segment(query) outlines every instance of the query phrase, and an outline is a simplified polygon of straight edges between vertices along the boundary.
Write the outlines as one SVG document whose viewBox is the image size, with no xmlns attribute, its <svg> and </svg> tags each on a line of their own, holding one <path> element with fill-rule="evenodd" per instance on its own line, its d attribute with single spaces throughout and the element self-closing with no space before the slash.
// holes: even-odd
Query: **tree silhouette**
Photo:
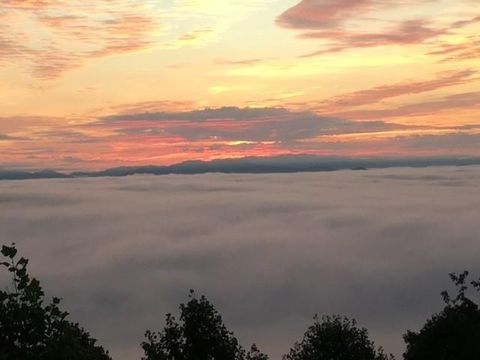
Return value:
<svg viewBox="0 0 480 360">
<path fill-rule="evenodd" d="M 357 327 L 356 321 L 340 316 L 325 316 L 320 319 L 315 315 L 313 325 L 307 330 L 302 341 L 296 343 L 289 353 L 282 358 L 285 360 L 385 360 L 389 358 L 384 355 L 382 348 L 376 349 L 372 341 L 369 340 L 367 329 Z"/>
<path fill-rule="evenodd" d="M 191 289 L 189 296 L 189 302 L 180 305 L 180 323 L 170 314 L 166 314 L 166 325 L 163 331 L 157 333 L 146 331 L 146 340 L 141 345 L 145 354 L 144 360 L 245 360 L 267 360 L 267 356 L 259 352 L 255 345 L 247 354 L 239 344 L 233 333 L 227 330 L 220 315 L 210 302 L 203 296 L 197 298 Z"/>
<path fill-rule="evenodd" d="M 107 352 L 79 325 L 68 320 L 68 313 L 59 309 L 60 299 L 54 297 L 50 303 L 45 303 L 45 295 L 39 281 L 29 275 L 27 271 L 28 260 L 22 257 L 17 259 L 17 248 L 13 245 L 1 247 L 0 253 L 7 260 L 0 263 L 0 268 L 5 268 L 12 278 L 10 286 L 0 292 L 0 360 L 111 360 Z M 180 316 L 178 322 L 172 314 L 167 314 L 165 328 L 159 332 L 146 331 L 146 340 L 141 344 L 144 352 L 143 360 L 268 360 L 268 356 L 260 352 L 254 343 L 248 352 L 242 348 L 232 332 L 227 329 L 219 313 L 203 295 L 199 299 L 191 289 L 188 302 L 180 305 Z M 453 297 L 447 290 L 441 293 L 445 306 L 441 312 L 432 316 L 418 333 L 409 331 L 404 336 L 407 347 L 403 360 L 467 360 L 480 359 L 480 309 L 478 304 L 468 296 L 470 288 L 480 293 L 480 281 L 468 281 L 469 272 L 465 271 L 458 275 L 454 273 L 448 274 L 458 291 Z M 314 318 L 314 324 L 308 328 L 302 340 L 294 344 L 289 353 L 283 356 L 283 360 L 384 360 L 393 359 L 392 355 L 388 356 L 370 340 L 366 329 L 357 327 L 356 321 L 337 315 Z"/>
<path fill-rule="evenodd" d="M 8 261 L 0 262 L 0 266 L 5 267 L 12 277 L 11 289 L 0 291 L 0 360 L 110 360 L 108 354 L 102 347 L 95 345 L 96 341 L 78 325 L 67 320 L 68 313 L 59 309 L 60 298 L 53 298 L 50 304 L 44 306 L 44 293 L 38 280 L 30 277 L 27 271 L 28 260 L 23 257 L 17 260 L 17 250 L 14 244 L 11 246 L 2 246 L 1 253 Z"/>
<path fill-rule="evenodd" d="M 250 351 L 246 354 L 245 360 L 268 360 L 268 356 L 265 354 L 259 351 L 255 343 L 251 347 Z"/>
<path fill-rule="evenodd" d="M 469 273 L 466 271 L 458 275 L 454 273 L 449 274 L 458 291 L 457 295 L 453 297 L 446 291 L 442 292 L 442 296 L 445 303 L 445 308 L 439 313 L 432 316 L 418 333 L 408 331 L 404 338 L 407 345 L 407 349 L 404 355 L 404 360 L 467 360 L 480 359 L 480 312 L 478 304 L 467 296 L 467 292 L 470 284 L 475 290 L 480 291 L 480 281 L 472 281 L 468 284 L 467 280 Z"/>
</svg>

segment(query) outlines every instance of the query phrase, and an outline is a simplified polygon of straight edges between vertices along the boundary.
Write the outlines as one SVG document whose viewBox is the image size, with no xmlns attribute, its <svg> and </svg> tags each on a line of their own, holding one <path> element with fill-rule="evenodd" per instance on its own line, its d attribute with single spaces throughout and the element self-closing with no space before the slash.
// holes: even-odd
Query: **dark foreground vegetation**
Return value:
<svg viewBox="0 0 480 360">
<path fill-rule="evenodd" d="M 68 313 L 59 309 L 60 299 L 54 298 L 48 303 L 39 281 L 29 275 L 27 271 L 28 260 L 22 257 L 18 259 L 16 247 L 12 246 L 2 246 L 1 253 L 6 261 L 0 261 L 0 265 L 10 273 L 12 281 L 5 290 L 0 290 L 0 360 L 110 360 L 111 356 L 81 326 L 68 320 Z M 204 296 L 197 297 L 191 290 L 188 302 L 180 305 L 180 314 L 177 320 L 172 314 L 167 314 L 164 329 L 158 332 L 147 331 L 141 346 L 144 352 L 143 360 L 267 360 L 268 356 L 264 354 L 253 344 L 248 352 L 238 342 L 233 333 L 226 328 L 219 313 Z M 480 291 L 480 281 L 468 281 L 468 271 L 458 275 L 453 273 L 449 276 L 459 291 L 454 297 L 445 291 L 441 293 L 446 307 L 439 313 L 433 315 L 418 333 L 409 331 L 404 336 L 406 350 L 403 356 L 404 360 L 469 360 L 480 359 L 480 314 L 479 305 L 466 295 L 469 288 Z M 354 320 L 335 315 L 321 317 L 315 316 L 313 325 L 308 328 L 303 337 L 282 359 L 287 360 L 386 360 L 393 359 L 392 355 L 387 355 L 369 339 L 367 330 L 359 327 Z"/>
</svg>

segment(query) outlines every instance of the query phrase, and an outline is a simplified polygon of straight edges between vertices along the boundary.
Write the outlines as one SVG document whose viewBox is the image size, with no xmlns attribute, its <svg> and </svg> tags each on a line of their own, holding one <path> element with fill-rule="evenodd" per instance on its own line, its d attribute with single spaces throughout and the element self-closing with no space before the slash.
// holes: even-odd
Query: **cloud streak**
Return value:
<svg viewBox="0 0 480 360">
<path fill-rule="evenodd" d="M 343 116 L 351 118 L 360 119 L 391 118 L 398 117 L 421 116 L 431 116 L 442 111 L 470 109 L 477 109 L 480 105 L 480 92 L 470 92 L 444 96 L 441 96 L 429 101 L 418 102 L 384 109 L 363 109 L 347 111 L 340 111 L 335 114 L 337 116 Z"/>
<path fill-rule="evenodd" d="M 139 1 L 121 0 L 94 0 L 87 2 L 79 0 L 63 1 L 48 0 L 32 1 L 5 0 L 0 6 L 0 66 L 16 66 L 19 60 L 30 67 L 32 75 L 38 80 L 52 80 L 59 79 L 68 72 L 82 67 L 95 60 L 125 54 L 139 53 L 145 50 L 174 49 L 201 44 L 216 37 L 246 12 L 263 7 L 250 1 L 239 1 L 232 4 L 213 3 L 206 1 L 202 4 L 196 2 L 180 1 L 169 4 L 160 4 L 154 0 Z M 36 30 L 25 30 L 25 25 Z"/>
<path fill-rule="evenodd" d="M 302 0 L 299 3 L 283 12 L 276 20 L 276 24 L 283 27 L 294 29 L 308 30 L 315 29 L 328 29 L 337 28 L 347 20 L 363 12 L 370 10 L 374 4 L 374 1 L 370 0 Z"/>
<path fill-rule="evenodd" d="M 216 59 L 214 63 L 218 65 L 253 65 L 258 64 L 264 61 L 266 59 L 255 58 L 251 58 L 249 59 L 230 60 L 222 59 Z"/>
<path fill-rule="evenodd" d="M 337 118 L 322 117 L 310 112 L 292 112 L 285 109 L 267 108 L 260 109 L 248 108 L 225 107 L 224 108 L 178 113 L 154 113 L 119 115 L 104 118 L 104 123 L 117 129 L 120 133 L 147 133 L 155 130 L 169 136 L 180 136 L 190 141 L 215 139 L 222 141 L 271 141 L 281 143 L 293 143 L 299 140 L 322 135 L 332 135 L 342 133 L 368 132 L 404 128 L 400 125 L 384 123 L 380 121 L 372 122 L 353 122 Z"/>
<path fill-rule="evenodd" d="M 326 101 L 326 107 L 351 107 L 374 104 L 390 98 L 406 95 L 410 95 L 433 91 L 439 89 L 463 84 L 479 80 L 473 76 L 477 74 L 476 70 L 467 69 L 438 74 L 437 78 L 429 80 L 415 81 L 408 81 L 400 83 L 388 85 L 384 85 L 372 88 L 344 94 L 338 96 Z"/>
<path fill-rule="evenodd" d="M 129 1 L 119 1 L 114 4 L 104 0 L 97 0 L 87 3 L 75 0 L 68 3 L 56 1 L 9 1 L 2 3 L 4 14 L 10 21 L 4 21 L 0 29 L 0 43 L 3 49 L 0 53 L 0 63 L 9 64 L 16 60 L 22 60 L 29 63 L 33 74 L 36 78 L 44 80 L 53 80 L 71 70 L 82 66 L 90 60 L 103 57 L 133 52 L 150 47 L 153 43 L 152 34 L 160 28 L 159 21 L 147 12 L 145 7 L 137 5 L 129 5 Z M 49 34 L 33 39 L 21 29 L 22 23 L 33 23 L 41 34 Z M 93 11 L 97 12 L 95 17 L 88 15 Z M 65 12 L 69 15 L 58 15 Z"/>
<path fill-rule="evenodd" d="M 408 144 L 411 138 L 421 138 L 425 136 L 438 136 L 437 147 L 424 147 L 421 156 L 478 156 L 480 148 L 473 143 L 462 148 L 462 140 L 477 138 L 478 129 L 473 122 L 470 126 L 461 127 L 454 125 L 416 125 L 382 121 L 382 118 L 401 118 L 405 116 L 431 116 L 436 113 L 480 106 L 478 93 L 467 93 L 448 96 L 431 101 L 383 109 L 365 108 L 369 103 L 378 102 L 397 96 L 440 88 L 469 81 L 474 72 L 467 70 L 439 75 L 437 79 L 420 82 L 396 84 L 353 93 L 318 104 L 315 111 L 294 111 L 283 108 L 248 108 L 230 107 L 187 110 L 191 103 L 149 102 L 113 108 L 114 114 L 93 120 L 81 119 L 15 118 L 16 122 L 7 121 L 5 126 L 0 123 L 0 131 L 13 137 L 3 142 L 3 166 L 7 165 L 34 168 L 39 164 L 61 170 L 98 170 L 118 166 L 167 165 L 190 160 L 209 160 L 255 156 L 269 156 L 293 154 L 306 154 L 332 156 L 380 156 L 384 155 L 411 156 L 416 149 Z M 178 107 L 186 110 L 175 111 Z"/>
<path fill-rule="evenodd" d="M 478 58 L 480 55 L 480 38 L 475 36 L 461 43 L 453 44 L 444 43 L 436 47 L 436 49 L 427 53 L 429 54 L 427 55 L 440 56 L 443 58 L 439 61 L 442 63 L 456 62 Z"/>
<path fill-rule="evenodd" d="M 385 3 L 369 0 L 362 0 L 358 1 L 346 0 L 335 1 L 331 0 L 303 0 L 285 11 L 276 18 L 275 23 L 280 27 L 296 31 L 299 38 L 319 40 L 322 47 L 318 50 L 301 55 L 301 57 L 311 57 L 337 53 L 347 50 L 388 46 L 397 46 L 401 47 L 422 45 L 446 37 L 459 35 L 466 29 L 471 28 L 478 24 L 480 19 L 478 15 L 468 18 L 461 18 L 455 21 L 449 20 L 440 21 L 435 17 L 427 15 L 401 19 L 396 16 L 392 9 L 398 9 L 399 13 L 408 6 L 417 8 L 419 13 L 430 14 L 435 0 L 415 1 L 392 1 Z M 465 54 L 456 58 L 463 60 L 473 58 L 476 51 L 470 56 Z"/>
<path fill-rule="evenodd" d="M 356 48 L 368 48 L 372 47 L 396 45 L 401 46 L 406 45 L 419 44 L 429 40 L 448 33 L 446 30 L 439 30 L 428 27 L 428 23 L 423 20 L 410 20 L 399 24 L 394 28 L 372 33 L 366 32 L 336 31 L 304 32 L 300 36 L 301 38 L 312 39 L 322 39 L 332 41 L 334 45 L 318 51 L 302 55 L 302 57 L 309 57 L 338 52 Z"/>
<path fill-rule="evenodd" d="M 5 140 L 10 140 L 14 139 L 14 138 L 6 134 L 4 134 L 0 133 L 0 141 Z"/>
</svg>

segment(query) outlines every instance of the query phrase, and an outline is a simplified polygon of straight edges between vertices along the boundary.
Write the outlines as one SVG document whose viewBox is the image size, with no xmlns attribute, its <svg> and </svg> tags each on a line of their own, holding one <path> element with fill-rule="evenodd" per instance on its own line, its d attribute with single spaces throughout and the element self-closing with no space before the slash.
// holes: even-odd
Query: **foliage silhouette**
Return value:
<svg viewBox="0 0 480 360">
<path fill-rule="evenodd" d="M 404 339 L 407 345 L 407 349 L 404 355 L 404 360 L 467 360 L 480 359 L 480 312 L 478 304 L 467 296 L 467 292 L 470 284 L 475 290 L 480 291 L 480 281 L 472 281 L 468 284 L 467 280 L 469 273 L 466 271 L 458 275 L 454 273 L 450 273 L 450 278 L 459 291 L 455 297 L 451 297 L 447 291 L 442 292 L 442 296 L 445 303 L 445 308 L 439 313 L 432 316 L 418 333 L 409 331 L 404 335 Z"/>
<path fill-rule="evenodd" d="M 0 262 L 0 266 L 5 267 L 12 277 L 11 289 L 0 291 L 0 360 L 110 360 L 108 353 L 101 347 L 96 345 L 96 340 L 91 338 L 89 334 L 78 325 L 67 320 L 68 313 L 59 309 L 60 298 L 53 298 L 50 304 L 44 305 L 44 292 L 38 280 L 30 277 L 27 271 L 28 260 L 22 257 L 17 260 L 17 250 L 14 243 L 10 246 L 2 246 L 1 253 L 8 261 Z"/>
<path fill-rule="evenodd" d="M 180 305 L 180 323 L 170 314 L 166 314 L 166 325 L 163 331 L 157 333 L 146 331 L 146 340 L 141 345 L 145 354 L 144 360 L 265 360 L 269 358 L 260 352 L 254 344 L 248 354 L 239 344 L 233 333 L 227 330 L 219 313 L 203 295 L 198 299 L 192 289 L 189 295 L 189 302 Z"/>
<path fill-rule="evenodd" d="M 0 267 L 5 268 L 12 278 L 10 287 L 0 291 L 0 360 L 112 360 L 108 354 L 83 328 L 67 319 L 68 313 L 59 309 L 60 299 L 54 297 L 50 303 L 45 304 L 45 295 L 39 281 L 29 275 L 27 271 L 28 260 L 22 257 L 17 259 L 17 248 L 13 245 L 2 247 L 0 252 L 6 261 L 0 261 Z M 146 340 L 141 344 L 145 355 L 142 360 L 268 360 L 268 356 L 260 352 L 254 343 L 248 352 L 242 348 L 232 332 L 227 330 L 219 313 L 203 295 L 199 299 L 191 289 L 188 303 L 180 305 L 180 317 L 178 322 L 171 314 L 166 314 L 166 325 L 161 332 L 146 331 Z M 465 271 L 458 275 L 454 273 L 449 274 L 452 281 L 457 288 L 457 294 L 452 297 L 448 291 L 441 292 L 445 305 L 444 309 L 430 318 L 418 333 L 409 331 L 404 336 L 407 347 L 403 360 L 467 360 L 480 359 L 480 305 L 468 296 L 469 288 L 480 292 L 480 281 L 468 281 L 469 272 Z M 301 341 L 296 343 L 289 353 L 283 356 L 283 360 L 384 360 L 393 359 L 392 355 L 386 356 L 381 348 L 376 348 L 365 328 L 359 328 L 354 320 L 339 316 L 315 316 L 313 325 L 309 327 Z"/>
<path fill-rule="evenodd" d="M 250 351 L 246 354 L 245 360 L 267 360 L 269 359 L 267 355 L 261 352 L 260 351 L 254 343 L 251 347 Z"/>
<path fill-rule="evenodd" d="M 385 360 L 389 358 L 383 352 L 381 348 L 376 349 L 372 341 L 369 339 L 367 330 L 363 328 L 358 328 L 355 320 L 351 320 L 347 318 L 335 315 L 336 316 L 325 316 L 320 319 L 316 315 L 314 318 L 314 324 L 307 330 L 302 341 L 296 343 L 289 353 L 282 358 L 285 360 Z"/>
</svg>

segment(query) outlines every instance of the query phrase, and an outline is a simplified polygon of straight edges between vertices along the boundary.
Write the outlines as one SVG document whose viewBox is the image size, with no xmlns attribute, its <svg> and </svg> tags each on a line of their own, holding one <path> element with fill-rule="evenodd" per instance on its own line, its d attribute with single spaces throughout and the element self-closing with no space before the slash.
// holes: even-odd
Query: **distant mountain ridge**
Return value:
<svg viewBox="0 0 480 360">
<path fill-rule="evenodd" d="M 68 178 L 72 177 L 71 175 L 62 173 L 47 169 L 38 171 L 31 172 L 18 170 L 8 170 L 0 169 L 0 180 L 12 180 L 35 179 L 40 179 L 63 178 Z"/>
<path fill-rule="evenodd" d="M 164 175 L 173 174 L 235 173 L 249 173 L 253 174 L 268 173 L 314 172 L 344 170 L 365 170 L 371 168 L 406 167 L 455 166 L 480 165 L 480 158 L 361 158 L 327 157 L 312 155 L 284 155 L 272 157 L 249 157 L 234 159 L 224 159 L 209 161 L 188 161 L 166 166 L 145 166 L 117 167 L 99 171 L 63 173 L 51 170 L 32 171 L 10 170 L 0 170 L 0 180 L 48 179 L 55 178 L 103 177 L 118 177 L 139 174 Z"/>
</svg>

